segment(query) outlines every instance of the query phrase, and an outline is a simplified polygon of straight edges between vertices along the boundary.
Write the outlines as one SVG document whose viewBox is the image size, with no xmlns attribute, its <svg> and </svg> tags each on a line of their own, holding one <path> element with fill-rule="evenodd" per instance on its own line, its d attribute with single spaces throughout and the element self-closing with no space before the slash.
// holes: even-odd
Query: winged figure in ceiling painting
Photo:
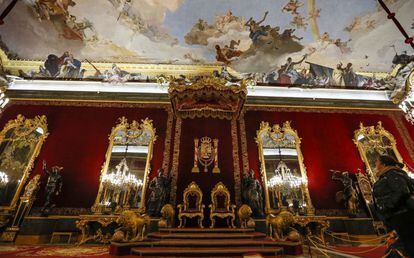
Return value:
<svg viewBox="0 0 414 258">
<path fill-rule="evenodd" d="M 300 14 L 296 11 L 301 7 L 304 6 L 304 3 L 303 3 L 298 0 L 291 0 L 283 7 L 282 12 L 289 12 L 293 14 L 293 15 L 297 15 Z"/>
</svg>

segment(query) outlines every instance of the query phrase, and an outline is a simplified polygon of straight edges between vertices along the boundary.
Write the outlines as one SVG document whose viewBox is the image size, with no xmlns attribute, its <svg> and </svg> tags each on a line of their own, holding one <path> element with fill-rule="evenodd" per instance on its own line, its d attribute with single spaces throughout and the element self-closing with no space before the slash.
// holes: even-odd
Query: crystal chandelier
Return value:
<svg viewBox="0 0 414 258">
<path fill-rule="evenodd" d="M 275 175 L 271 178 L 268 181 L 268 186 L 271 188 L 277 187 L 281 187 L 282 185 L 286 185 L 290 188 L 292 188 L 290 189 L 302 187 L 300 186 L 307 184 L 307 180 L 302 178 L 301 176 L 297 176 L 293 174 L 291 170 L 283 160 L 280 160 L 277 167 L 275 171 Z"/>
<path fill-rule="evenodd" d="M 0 171 L 0 187 L 3 187 L 7 185 L 9 181 L 8 175 L 4 172 Z"/>
<path fill-rule="evenodd" d="M 142 187 L 143 183 L 142 179 L 138 179 L 134 174 L 129 173 L 129 168 L 127 164 L 126 158 L 123 158 L 120 163 L 116 166 L 116 170 L 110 173 L 105 174 L 102 179 L 103 184 L 109 188 L 115 189 L 122 190 L 130 188 L 138 188 Z"/>
</svg>

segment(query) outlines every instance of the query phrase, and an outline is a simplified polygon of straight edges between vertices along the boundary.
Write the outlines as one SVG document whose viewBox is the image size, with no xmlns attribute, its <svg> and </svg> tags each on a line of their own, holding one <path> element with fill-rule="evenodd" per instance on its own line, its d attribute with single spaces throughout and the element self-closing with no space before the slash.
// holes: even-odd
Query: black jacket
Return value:
<svg viewBox="0 0 414 258">
<path fill-rule="evenodd" d="M 373 186 L 373 192 L 374 202 L 376 209 L 380 215 L 386 219 L 391 217 L 408 211 L 409 209 L 406 204 L 407 200 L 413 192 L 414 186 L 412 179 L 403 170 L 392 168 L 380 176 Z"/>
</svg>

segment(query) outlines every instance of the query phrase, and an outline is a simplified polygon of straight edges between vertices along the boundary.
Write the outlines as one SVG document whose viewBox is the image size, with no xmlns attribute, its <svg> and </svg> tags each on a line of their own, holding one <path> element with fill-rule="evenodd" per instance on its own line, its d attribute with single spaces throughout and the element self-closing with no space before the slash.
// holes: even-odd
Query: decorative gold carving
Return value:
<svg viewBox="0 0 414 258">
<path fill-rule="evenodd" d="M 202 77 L 191 83 L 182 80 L 178 80 L 170 82 L 169 90 L 169 94 L 174 111 L 177 117 L 185 118 L 210 117 L 229 120 L 238 118 L 247 96 L 247 87 L 244 81 L 237 83 L 230 83 L 225 79 L 213 77 Z"/>
<path fill-rule="evenodd" d="M 172 228 L 174 225 L 175 214 L 175 210 L 173 206 L 171 204 L 167 204 L 162 207 L 161 212 L 162 218 L 159 220 L 158 225 L 159 228 Z"/>
<path fill-rule="evenodd" d="M 177 186 L 178 172 L 179 159 L 180 147 L 181 134 L 182 126 L 182 119 L 178 117 L 176 120 L 175 126 L 174 141 L 173 154 L 171 182 L 170 203 L 176 204 L 176 201 Z"/>
<path fill-rule="evenodd" d="M 243 204 L 238 210 L 238 217 L 241 229 L 242 228 L 253 228 L 255 227 L 255 223 L 253 218 L 251 218 L 252 212 L 253 214 L 252 210 L 249 205 L 245 204 Z"/>
<path fill-rule="evenodd" d="M 371 126 L 365 127 L 361 121 L 359 129 L 355 131 L 354 136 L 354 143 L 356 144 L 362 159 L 366 166 L 369 177 L 372 183 L 373 183 L 377 180 L 375 168 L 375 162 L 379 155 L 394 155 L 399 162 L 403 163 L 402 157 L 398 151 L 396 141 L 393 135 L 383 128 L 382 122 L 378 122 L 377 126 Z"/>
<path fill-rule="evenodd" d="M 14 169 L 19 168 L 23 172 L 16 191 L 9 205 L 0 207 L 0 210 L 14 210 L 15 208 L 21 192 L 30 174 L 31 169 L 33 168 L 34 162 L 37 157 L 44 142 L 48 135 L 47 126 L 47 120 L 46 116 L 37 116 L 32 119 L 27 119 L 22 115 L 18 115 L 16 119 L 8 121 L 8 122 L 0 133 L 0 143 L 8 142 L 10 145 L 0 154 L 1 166 L 13 167 Z M 22 163 L 14 159 L 15 151 L 18 147 L 23 145 L 30 148 L 30 158 Z"/>
<path fill-rule="evenodd" d="M 134 242 L 146 240 L 145 239 L 149 229 L 150 223 L 150 218 L 147 214 L 137 215 L 135 212 L 128 210 L 122 212 L 116 222 L 121 228 L 127 232 L 125 239 L 128 242 Z"/>
<path fill-rule="evenodd" d="M 32 199 L 34 199 L 38 189 L 39 189 L 40 183 L 40 175 L 36 175 L 31 179 L 27 185 L 26 184 L 25 190 L 21 198 Z"/>
<path fill-rule="evenodd" d="M 99 243 L 108 244 L 113 234 L 107 229 L 110 225 L 117 222 L 119 216 L 111 215 L 84 215 L 80 216 L 80 220 L 76 221 L 76 226 L 81 232 L 81 237 L 78 243 L 79 246 L 88 242 L 95 242 Z M 93 223 L 97 224 L 97 228 L 95 231 L 92 226 Z"/>
<path fill-rule="evenodd" d="M 150 162 L 152 158 L 153 150 L 153 146 L 157 137 L 155 128 L 153 127 L 152 120 L 148 119 L 149 118 L 143 119 L 140 124 L 135 120 L 129 123 L 125 117 L 121 117 L 115 127 L 113 127 L 109 138 L 109 144 L 106 155 L 106 159 L 101 172 L 99 190 L 94 204 L 91 210 L 97 213 L 105 211 L 105 207 L 101 205 L 102 198 L 105 197 L 106 192 L 102 180 L 104 176 L 108 173 L 113 147 L 117 144 L 124 145 L 129 143 L 129 141 L 133 141 L 141 146 L 148 146 L 148 150 L 145 167 L 141 198 L 141 207 L 139 208 L 140 212 L 145 213 L 145 197 L 149 174 L 150 172 Z M 129 207 L 119 207 L 116 212 L 120 212 L 124 209 Z M 123 199 L 128 201 L 128 196 Z M 120 132 L 122 137 L 119 136 Z"/>
<path fill-rule="evenodd" d="M 236 205 L 240 205 L 241 201 L 241 173 L 240 169 L 239 152 L 238 134 L 237 129 L 237 122 L 234 118 L 231 121 L 231 127 L 232 147 L 233 155 L 234 179 L 234 183 L 235 201 Z"/>
<path fill-rule="evenodd" d="M 210 228 L 214 228 L 215 224 L 215 217 L 222 218 L 222 219 L 227 218 L 227 223 L 229 228 L 235 228 L 234 222 L 235 218 L 235 211 L 236 205 L 232 205 L 231 202 L 230 193 L 225 185 L 221 182 L 216 184 L 211 193 L 211 202 L 213 202 L 209 205 L 210 211 L 210 217 L 211 223 Z"/>
<path fill-rule="evenodd" d="M 269 188 L 267 184 L 268 180 L 266 170 L 264 154 L 263 149 L 264 151 L 265 144 L 263 141 L 264 137 L 266 137 L 271 141 L 273 145 L 286 148 L 295 148 L 296 151 L 302 179 L 303 182 L 307 182 L 307 175 L 306 168 L 304 164 L 304 159 L 302 154 L 300 145 L 301 143 L 301 138 L 299 138 L 297 131 L 292 128 L 290 122 L 286 121 L 281 128 L 281 125 L 276 124 L 271 127 L 268 122 L 261 122 L 259 130 L 257 131 L 256 142 L 258 146 L 259 159 L 261 164 L 261 173 L 265 191 L 266 213 L 278 213 L 270 206 L 270 201 Z M 306 203 L 306 208 L 307 214 L 314 214 L 314 208 L 310 196 L 307 184 L 301 184 L 302 195 L 304 203 Z M 290 139 L 286 137 L 294 137 Z"/>
<path fill-rule="evenodd" d="M 266 218 L 267 234 L 271 239 L 281 240 L 285 240 L 285 235 L 287 235 L 288 231 L 291 227 L 295 221 L 294 216 L 291 212 L 285 210 L 280 212 L 280 213 L 276 215 L 272 214 L 268 214 Z"/>
<path fill-rule="evenodd" d="M 204 210 L 205 206 L 202 202 L 203 194 L 201 190 L 197 184 L 193 180 L 189 185 L 184 191 L 183 196 L 183 204 L 178 204 L 179 213 L 178 218 L 180 222 L 179 228 L 185 227 L 186 222 L 186 218 L 198 218 L 198 224 L 200 228 L 203 228 L 202 222 L 204 218 Z"/>
<path fill-rule="evenodd" d="M 374 216 L 373 212 L 371 209 L 373 202 L 372 187 L 372 183 L 371 185 L 372 180 L 369 179 L 368 175 L 363 174 L 358 168 L 358 173 L 356 173 L 357 182 L 358 188 L 357 188 L 359 192 L 362 196 L 369 212 L 371 218 L 375 219 Z"/>
</svg>

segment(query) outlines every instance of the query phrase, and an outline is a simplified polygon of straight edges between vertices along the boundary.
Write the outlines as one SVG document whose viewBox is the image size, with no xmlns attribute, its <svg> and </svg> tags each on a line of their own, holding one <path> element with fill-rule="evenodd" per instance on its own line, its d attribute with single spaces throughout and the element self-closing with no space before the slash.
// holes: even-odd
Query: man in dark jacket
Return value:
<svg viewBox="0 0 414 258">
<path fill-rule="evenodd" d="M 404 247 L 406 252 L 410 257 L 414 258 L 414 207 L 413 203 L 414 199 L 414 182 L 405 171 L 402 170 L 403 165 L 390 156 L 380 156 L 376 162 L 377 175 L 376 173 L 377 180 L 373 187 L 373 195 L 375 204 L 378 214 L 387 226 L 388 228 L 396 231 Z"/>
</svg>

